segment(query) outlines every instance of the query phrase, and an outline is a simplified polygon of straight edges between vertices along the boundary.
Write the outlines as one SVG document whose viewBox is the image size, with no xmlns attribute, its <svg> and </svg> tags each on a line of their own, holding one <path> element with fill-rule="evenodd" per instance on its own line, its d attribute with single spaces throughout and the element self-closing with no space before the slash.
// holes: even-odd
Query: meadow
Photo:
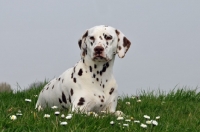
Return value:
<svg viewBox="0 0 200 132">
<path fill-rule="evenodd" d="M 98 115 L 92 113 L 86 114 L 77 113 L 73 113 L 68 110 L 64 110 L 56 109 L 49 108 L 39 112 L 35 110 L 35 106 L 38 96 L 37 96 L 45 84 L 45 82 L 39 86 L 30 88 L 31 89 L 20 91 L 15 92 L 17 93 L 8 92 L 4 92 L 0 93 L 0 131 L 3 132 L 60 132 L 64 131 L 71 132 L 116 132 L 120 131 L 131 132 L 135 131 L 140 132 L 200 132 L 200 93 L 197 92 L 197 90 L 189 90 L 185 88 L 176 88 L 168 93 L 165 93 L 161 91 L 142 91 L 137 95 L 129 96 L 123 95 L 118 98 L 118 103 L 117 110 L 123 111 L 124 115 L 123 114 L 120 121 L 119 118 L 112 114 L 101 113 L 97 113 Z M 73 114 L 69 120 L 65 118 L 68 114 Z M 51 116 L 48 118 L 44 117 L 46 113 Z M 61 121 L 67 123 L 66 125 L 61 125 Z M 152 124 L 152 121 L 157 122 L 157 124 Z M 59 112 L 59 115 L 55 115 L 55 112 Z M 64 114 L 64 119 L 60 116 Z M 147 118 L 144 118 L 144 115 L 147 115 Z"/>
</svg>

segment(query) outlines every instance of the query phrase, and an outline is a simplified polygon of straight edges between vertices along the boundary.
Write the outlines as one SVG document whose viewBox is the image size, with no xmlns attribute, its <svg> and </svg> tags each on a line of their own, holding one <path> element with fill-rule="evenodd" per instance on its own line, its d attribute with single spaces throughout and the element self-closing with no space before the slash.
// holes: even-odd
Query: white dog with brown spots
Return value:
<svg viewBox="0 0 200 132">
<path fill-rule="evenodd" d="M 123 58 L 131 45 L 130 41 L 126 38 L 122 32 L 112 27 L 108 26 L 100 25 L 102 26 L 96 26 L 86 31 L 78 43 L 81 50 L 81 60 L 73 67 L 67 70 L 61 75 L 59 77 L 52 80 L 46 85 L 40 93 L 36 106 L 39 110 L 49 106 L 49 107 L 56 106 L 60 108 L 71 108 L 72 111 L 80 110 L 86 112 L 92 111 L 95 112 L 106 111 L 111 112 L 115 112 L 116 110 L 118 94 L 117 89 L 117 84 L 115 79 L 113 75 L 113 68 L 115 56 L 117 53 L 120 58 Z"/>
</svg>

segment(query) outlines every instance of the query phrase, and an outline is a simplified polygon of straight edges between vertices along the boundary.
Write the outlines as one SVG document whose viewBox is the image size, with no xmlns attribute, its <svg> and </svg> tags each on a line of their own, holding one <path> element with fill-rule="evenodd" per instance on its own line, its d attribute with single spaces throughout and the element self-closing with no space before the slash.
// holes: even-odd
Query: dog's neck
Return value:
<svg viewBox="0 0 200 132">
<path fill-rule="evenodd" d="M 90 58 L 86 56 L 85 57 L 81 59 L 82 64 L 86 70 L 87 69 L 89 70 L 87 71 L 93 74 L 95 73 L 96 74 L 101 76 L 105 75 L 112 74 L 113 71 L 112 71 L 114 63 L 115 56 L 113 56 L 113 59 L 108 61 L 94 61 Z"/>
</svg>

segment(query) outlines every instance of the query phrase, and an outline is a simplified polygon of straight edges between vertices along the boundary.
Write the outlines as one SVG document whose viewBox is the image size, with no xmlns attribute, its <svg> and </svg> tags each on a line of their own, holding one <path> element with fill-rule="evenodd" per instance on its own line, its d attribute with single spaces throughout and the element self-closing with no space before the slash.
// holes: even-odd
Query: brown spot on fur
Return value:
<svg viewBox="0 0 200 132">
<path fill-rule="evenodd" d="M 89 66 L 90 72 L 92 72 L 92 66 Z"/>
<path fill-rule="evenodd" d="M 98 77 L 97 79 L 96 77 L 96 81 L 99 81 Z"/>
<path fill-rule="evenodd" d="M 59 97 L 59 103 L 62 103 L 62 101 Z"/>
<path fill-rule="evenodd" d="M 99 106 L 102 107 L 102 105 Z"/>
<path fill-rule="evenodd" d="M 81 68 L 78 73 L 79 76 L 82 76 L 83 70 Z"/>
<path fill-rule="evenodd" d="M 121 46 L 118 46 L 118 49 L 121 50 Z"/>
<path fill-rule="evenodd" d="M 97 65 L 95 63 L 94 66 L 95 70 L 97 67 Z"/>
<path fill-rule="evenodd" d="M 113 93 L 114 89 L 115 88 L 111 88 L 110 92 L 108 93 L 111 95 Z"/>
<path fill-rule="evenodd" d="M 84 50 L 82 53 L 82 56 L 85 56 L 86 54 L 86 52 Z"/>
<path fill-rule="evenodd" d="M 119 35 L 121 33 L 117 30 L 115 30 L 116 34 Z"/>
<path fill-rule="evenodd" d="M 62 94 L 62 101 L 65 103 L 67 103 L 66 97 L 63 91 Z"/>
<path fill-rule="evenodd" d="M 72 96 L 73 96 L 73 92 L 74 94 L 72 87 L 70 91 L 71 95 Z"/>
<path fill-rule="evenodd" d="M 71 96 L 69 94 L 69 101 L 71 104 Z"/>
<path fill-rule="evenodd" d="M 58 80 L 59 82 L 61 78 L 59 78 Z"/>
<path fill-rule="evenodd" d="M 108 62 L 105 64 L 107 68 L 109 67 L 109 63 Z"/>
<path fill-rule="evenodd" d="M 76 83 L 76 78 L 73 78 L 74 83 Z"/>
<path fill-rule="evenodd" d="M 93 78 L 97 77 L 95 76 L 97 75 L 93 74 Z"/>
<path fill-rule="evenodd" d="M 82 96 L 79 100 L 78 104 L 76 105 L 83 105 L 85 101 L 85 100 Z"/>
<path fill-rule="evenodd" d="M 54 84 L 52 87 L 53 90 L 54 86 Z"/>
<path fill-rule="evenodd" d="M 71 78 L 73 78 L 73 72 L 71 75 Z"/>
<path fill-rule="evenodd" d="M 47 87 L 46 89 L 47 91 L 49 87 Z"/>
<path fill-rule="evenodd" d="M 75 74 L 76 67 L 76 65 L 73 69 L 73 70 Z"/>
<path fill-rule="evenodd" d="M 102 100 L 101 98 L 101 102 L 104 102 L 103 98 Z"/>
<path fill-rule="evenodd" d="M 102 37 L 100 36 L 99 37 L 102 41 Z"/>
<path fill-rule="evenodd" d="M 100 71 L 100 75 L 102 76 L 102 71 Z"/>
</svg>

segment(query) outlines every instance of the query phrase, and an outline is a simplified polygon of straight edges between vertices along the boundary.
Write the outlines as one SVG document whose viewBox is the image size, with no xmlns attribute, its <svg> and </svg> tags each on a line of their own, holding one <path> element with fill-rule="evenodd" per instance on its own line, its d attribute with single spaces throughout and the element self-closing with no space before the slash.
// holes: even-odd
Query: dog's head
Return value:
<svg viewBox="0 0 200 132">
<path fill-rule="evenodd" d="M 100 25 L 102 26 L 96 26 L 87 30 L 79 41 L 78 43 L 81 50 L 81 57 L 83 58 L 86 56 L 90 57 L 93 61 L 108 61 L 113 59 L 116 54 L 121 58 L 123 58 L 128 50 L 131 44 L 131 42 L 126 38 L 122 32 L 112 27 L 108 26 Z"/>
</svg>

